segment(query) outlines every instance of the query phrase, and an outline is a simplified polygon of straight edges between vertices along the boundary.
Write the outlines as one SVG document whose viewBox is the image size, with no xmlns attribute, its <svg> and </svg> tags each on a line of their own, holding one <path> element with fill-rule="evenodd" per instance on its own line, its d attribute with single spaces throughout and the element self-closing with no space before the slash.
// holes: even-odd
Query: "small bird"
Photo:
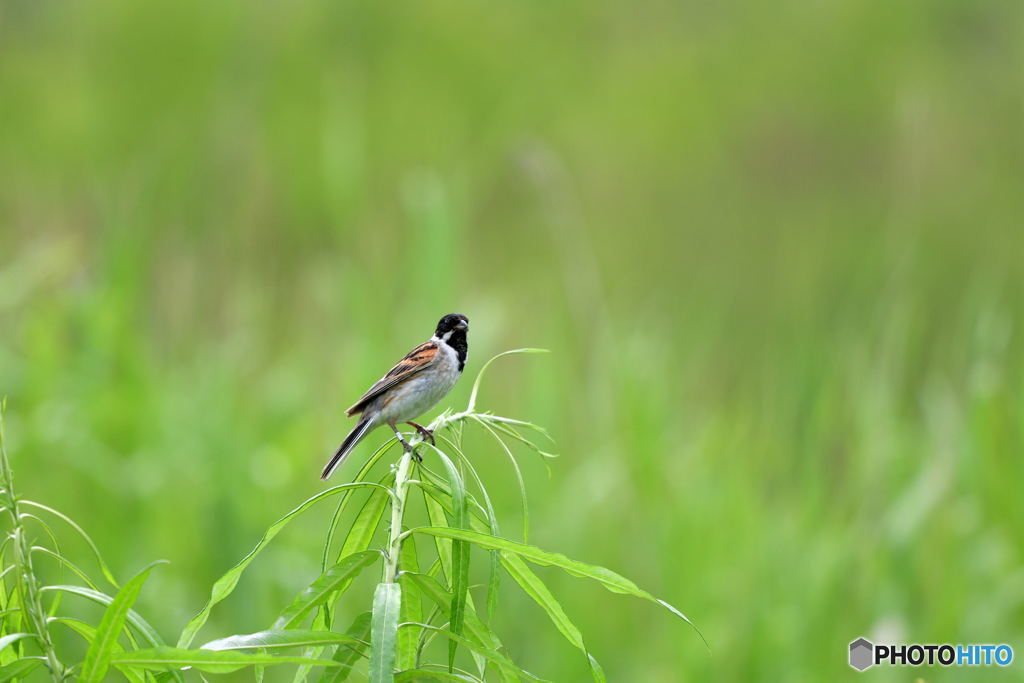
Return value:
<svg viewBox="0 0 1024 683">
<path fill-rule="evenodd" d="M 322 472 L 321 479 L 327 479 L 357 444 L 375 427 L 385 423 L 392 429 L 406 450 L 411 446 L 403 439 L 396 425 L 403 422 L 412 426 L 425 438 L 433 442 L 433 433 L 412 420 L 429 410 L 450 392 L 461 375 L 466 362 L 468 351 L 467 334 L 468 318 L 460 314 L 449 314 L 441 318 L 431 339 L 413 349 L 379 380 L 353 405 L 345 411 L 348 417 L 361 413 L 361 418 L 339 447 Z"/>
</svg>

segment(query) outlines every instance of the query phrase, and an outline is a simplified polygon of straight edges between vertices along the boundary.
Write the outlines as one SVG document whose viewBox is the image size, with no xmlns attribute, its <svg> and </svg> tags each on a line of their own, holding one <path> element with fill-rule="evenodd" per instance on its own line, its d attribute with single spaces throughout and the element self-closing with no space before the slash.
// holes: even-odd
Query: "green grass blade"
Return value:
<svg viewBox="0 0 1024 683">
<path fill-rule="evenodd" d="M 191 644 L 200 628 L 205 624 L 213 607 L 231 594 L 244 571 L 253 560 L 288 523 L 319 502 L 331 496 L 357 488 L 379 488 L 380 485 L 368 482 L 357 482 L 332 487 L 311 497 L 272 524 L 258 543 L 246 556 L 214 583 L 209 600 L 199 612 L 186 625 L 178 641 L 178 648 L 184 648 Z"/>
<path fill-rule="evenodd" d="M 161 562 L 150 565 L 138 573 L 120 589 L 105 611 L 83 662 L 80 677 L 84 683 L 102 683 L 107 673 L 118 638 L 125 625 L 130 608 L 134 604 L 145 581 L 154 567 Z"/>
<path fill-rule="evenodd" d="M 533 572 L 519 556 L 501 552 L 501 564 L 513 579 L 549 616 L 556 627 L 570 643 L 582 651 L 587 658 L 595 683 L 602 683 L 606 680 L 602 669 L 586 648 L 582 634 L 564 611 L 560 604 L 540 578 Z"/>
<path fill-rule="evenodd" d="M 213 673 L 229 673 L 247 666 L 261 665 L 302 664 L 330 667 L 339 666 L 334 660 L 319 659 L 297 656 L 278 656 L 262 654 L 251 654 L 230 650 L 187 649 L 167 647 L 160 647 L 120 653 L 112 658 L 111 663 L 121 667 L 127 667 L 161 671 L 190 667 L 197 670 Z"/>
<path fill-rule="evenodd" d="M 349 555 L 325 572 L 297 596 L 287 608 L 283 611 L 274 624 L 274 629 L 292 629 L 299 625 L 311 610 L 344 591 L 361 571 L 381 557 L 380 551 L 367 550 Z"/>
<path fill-rule="evenodd" d="M 544 566 L 557 566 L 572 575 L 595 580 L 611 592 L 632 595 L 661 605 L 690 625 L 704 641 L 703 636 L 690 619 L 673 606 L 643 590 L 630 580 L 606 568 L 573 560 L 559 553 L 552 553 L 533 546 L 475 531 L 445 527 L 420 527 L 409 530 L 406 534 L 421 533 L 446 538 L 464 540 L 483 548 L 501 550 L 518 555 L 536 564 Z"/>
<path fill-rule="evenodd" d="M 452 593 L 452 603 L 449 617 L 451 631 L 458 636 L 462 635 L 464 626 L 470 557 L 468 543 L 454 537 L 452 545 L 452 573 L 451 577 Z M 445 453 L 435 447 L 431 447 L 439 456 L 448 474 L 453 509 L 452 524 L 456 529 L 468 529 L 468 512 L 466 492 L 464 482 L 454 465 Z M 448 658 L 449 672 L 453 669 L 459 640 L 449 639 Z"/>
<path fill-rule="evenodd" d="M 372 612 L 365 612 L 356 617 L 346 632 L 346 635 L 361 644 L 349 646 L 340 646 L 337 650 L 333 659 L 338 663 L 337 667 L 325 669 L 319 683 L 341 683 L 347 680 L 352 672 L 355 663 L 360 657 L 365 656 L 371 631 Z"/>
<path fill-rule="evenodd" d="M 400 616 L 400 622 L 419 622 L 423 620 L 422 598 L 418 586 L 405 576 L 400 574 L 398 581 L 401 587 L 402 593 Z M 419 636 L 414 629 L 399 629 L 397 634 L 396 669 L 411 669 L 416 667 Z M 402 543 L 399 565 L 403 571 L 419 572 L 419 561 L 414 537 L 409 537 Z"/>
<path fill-rule="evenodd" d="M 394 676 L 394 664 L 397 627 L 401 601 L 401 589 L 398 583 L 380 583 L 375 590 L 371 631 L 371 643 L 369 665 L 369 683 L 392 683 Z"/>
<path fill-rule="evenodd" d="M 485 372 L 494 361 L 504 356 L 515 354 L 525 354 L 548 353 L 549 351 L 545 349 L 531 348 L 522 348 L 505 351 L 494 356 L 483 365 L 478 373 L 473 385 L 468 403 L 467 412 L 474 412 L 480 385 Z"/>
<path fill-rule="evenodd" d="M 255 633 L 231 636 L 206 643 L 199 649 L 210 650 L 218 650 L 273 649 L 314 646 L 349 645 L 367 644 L 351 636 L 328 631 L 296 630 L 267 630 Z"/>
</svg>

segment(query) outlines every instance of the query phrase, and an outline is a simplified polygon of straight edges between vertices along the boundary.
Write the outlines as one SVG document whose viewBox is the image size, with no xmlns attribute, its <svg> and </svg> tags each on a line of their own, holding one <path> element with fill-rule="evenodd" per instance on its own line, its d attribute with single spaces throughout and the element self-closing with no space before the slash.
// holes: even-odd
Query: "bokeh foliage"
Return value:
<svg viewBox="0 0 1024 683">
<path fill-rule="evenodd" d="M 293 3 L 6 0 L 0 7 L 0 392 L 9 395 L 8 434 L 18 482 L 28 495 L 54 502 L 90 530 L 120 578 L 159 556 L 172 563 L 151 577 L 138 603 L 162 633 L 176 633 L 205 597 L 210 583 L 244 554 L 273 519 L 320 488 L 316 472 L 349 426 L 341 410 L 447 311 L 472 319 L 470 364 L 514 346 L 547 346 L 553 356 L 518 367 L 494 368 L 487 406 L 550 427 L 564 456 L 550 468 L 527 460 L 533 541 L 620 571 L 685 609 L 711 641 L 713 657 L 692 634 L 623 599 L 601 601 L 572 579 L 544 573 L 612 680 L 818 680 L 847 676 L 845 644 L 861 634 L 930 642 L 1020 642 L 1024 634 L 1022 399 L 1024 98 L 1024 7 L 1016 3 L 923 0 L 756 3 Z M 318 571 L 322 528 L 312 523 L 289 533 L 246 581 L 247 599 L 226 601 L 210 622 L 222 634 L 264 622 Z M 518 661 L 559 681 L 587 675 L 526 600 L 503 600 L 499 628 Z M 517 488 L 504 460 L 476 464 L 488 482 L 501 519 L 518 513 Z M 928 672 L 944 681 L 985 672 Z"/>
</svg>

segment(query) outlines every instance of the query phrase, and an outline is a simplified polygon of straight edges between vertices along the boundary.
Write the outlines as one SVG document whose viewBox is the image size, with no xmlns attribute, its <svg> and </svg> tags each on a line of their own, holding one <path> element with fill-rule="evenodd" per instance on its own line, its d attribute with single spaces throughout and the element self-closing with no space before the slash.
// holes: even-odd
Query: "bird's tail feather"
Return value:
<svg viewBox="0 0 1024 683">
<path fill-rule="evenodd" d="M 344 460 L 348 454 L 366 435 L 370 430 L 373 425 L 372 420 L 367 417 L 363 417 L 346 437 L 333 456 L 327 464 L 322 472 L 321 479 L 325 480 L 330 477 L 333 472 Z"/>
</svg>

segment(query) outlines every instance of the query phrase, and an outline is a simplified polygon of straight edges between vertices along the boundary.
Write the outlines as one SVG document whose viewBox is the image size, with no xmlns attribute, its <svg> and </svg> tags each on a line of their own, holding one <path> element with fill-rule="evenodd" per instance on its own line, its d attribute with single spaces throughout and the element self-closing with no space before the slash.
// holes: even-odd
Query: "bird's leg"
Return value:
<svg viewBox="0 0 1024 683">
<path fill-rule="evenodd" d="M 389 421 L 388 424 L 394 432 L 398 440 L 401 444 L 406 452 L 410 452 L 417 462 L 422 462 L 422 458 L 402 436 L 395 423 Z"/>
<path fill-rule="evenodd" d="M 416 423 L 411 421 L 407 421 L 406 423 L 414 427 L 424 440 L 430 441 L 431 445 L 435 445 L 435 441 L 433 431 L 422 426 Z"/>
</svg>

